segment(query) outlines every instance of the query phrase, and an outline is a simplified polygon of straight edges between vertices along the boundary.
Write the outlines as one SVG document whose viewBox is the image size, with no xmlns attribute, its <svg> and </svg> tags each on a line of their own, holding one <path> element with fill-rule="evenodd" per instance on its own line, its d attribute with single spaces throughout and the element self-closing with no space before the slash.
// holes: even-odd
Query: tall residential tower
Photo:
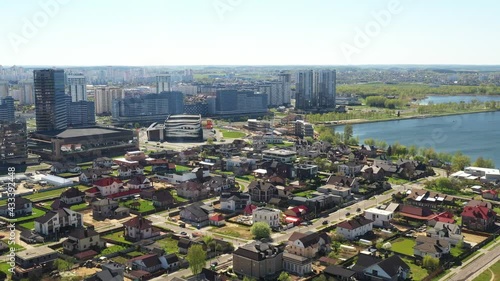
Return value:
<svg viewBox="0 0 500 281">
<path fill-rule="evenodd" d="M 43 69 L 41 70 L 34 70 L 35 107 L 36 117 L 36 123 L 37 131 L 46 131 L 63 129 L 67 129 L 67 119 L 64 78 L 64 70 L 60 69 Z"/>
</svg>

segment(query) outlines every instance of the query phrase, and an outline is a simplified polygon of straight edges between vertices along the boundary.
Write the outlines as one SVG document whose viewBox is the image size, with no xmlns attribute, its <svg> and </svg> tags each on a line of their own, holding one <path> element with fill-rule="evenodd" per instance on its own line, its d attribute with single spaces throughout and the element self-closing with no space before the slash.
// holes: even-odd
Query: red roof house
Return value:
<svg viewBox="0 0 500 281">
<path fill-rule="evenodd" d="M 257 206 L 250 204 L 246 206 L 243 212 L 244 212 L 245 215 L 252 215 L 254 210 L 258 207 Z"/>
<path fill-rule="evenodd" d="M 462 226 L 472 230 L 487 231 L 494 226 L 496 218 L 496 213 L 492 210 L 487 207 L 483 206 L 466 206 L 463 211 L 461 215 L 462 215 Z"/>
<path fill-rule="evenodd" d="M 485 199 L 496 200 L 498 200 L 498 192 L 494 190 L 484 190 L 482 193 L 482 197 Z"/>
<path fill-rule="evenodd" d="M 225 225 L 225 219 L 223 215 L 221 214 L 214 214 L 214 215 L 209 217 L 209 224 L 212 225 L 221 226 Z"/>
</svg>

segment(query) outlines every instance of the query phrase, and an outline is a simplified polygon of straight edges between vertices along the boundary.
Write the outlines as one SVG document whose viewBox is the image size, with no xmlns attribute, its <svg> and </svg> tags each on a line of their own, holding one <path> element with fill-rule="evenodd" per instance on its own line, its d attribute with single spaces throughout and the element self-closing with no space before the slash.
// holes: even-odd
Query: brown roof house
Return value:
<svg viewBox="0 0 500 281">
<path fill-rule="evenodd" d="M 359 218 L 354 218 L 350 220 L 342 222 L 337 225 L 337 233 L 343 235 L 346 239 L 351 240 L 355 239 L 357 237 L 361 236 L 365 234 L 373 229 L 373 221 L 362 217 L 357 217 Z"/>
<path fill-rule="evenodd" d="M 178 196 L 196 201 L 202 199 L 207 198 L 208 195 L 210 191 L 210 189 L 204 186 L 200 183 L 196 181 L 186 181 L 188 182 L 183 182 L 177 185 L 176 189 L 177 193 Z"/>
<path fill-rule="evenodd" d="M 436 258 L 440 258 L 444 255 L 450 254 L 450 245 L 449 241 L 441 238 L 437 238 L 422 236 L 418 236 L 416 239 L 416 244 L 413 249 L 414 249 L 414 256 L 424 257 L 424 256 L 428 255 Z"/>
<path fill-rule="evenodd" d="M 105 247 L 105 241 L 101 240 L 99 234 L 94 230 L 90 228 L 85 229 L 83 228 L 78 228 L 71 231 L 68 235 L 68 239 L 63 242 L 63 246 L 64 252 L 68 254 L 72 254 L 89 250 L 99 251 L 101 249 Z"/>
<path fill-rule="evenodd" d="M 138 241 L 143 239 L 147 239 L 155 236 L 159 236 L 160 232 L 152 226 L 152 222 L 140 216 L 131 219 L 122 224 L 125 226 L 124 233 L 124 237 L 129 240 L 134 241 Z"/>
<path fill-rule="evenodd" d="M 165 189 L 160 189 L 154 191 L 151 198 L 154 207 L 159 208 L 163 208 L 163 209 L 167 208 L 172 207 L 175 202 L 175 201 L 169 190 Z"/>
<path fill-rule="evenodd" d="M 319 255 L 324 255 L 330 251 L 330 246 L 331 240 L 327 233 L 321 232 L 322 233 L 314 232 L 303 233 L 299 232 L 294 232 L 289 239 L 286 247 L 286 251 L 293 254 L 308 258 L 313 258 Z"/>
<path fill-rule="evenodd" d="M 272 184 L 268 182 L 265 182 L 261 180 L 256 180 L 258 181 L 252 181 L 248 186 L 248 191 L 252 198 L 252 201 L 256 202 L 267 203 L 273 198 L 277 198 L 278 196 L 278 189 Z"/>
<path fill-rule="evenodd" d="M 70 187 L 62 193 L 61 194 L 59 198 L 60 201 L 63 202 L 68 205 L 79 204 L 84 202 L 85 194 L 86 193 L 82 191 L 75 187 Z"/>
</svg>

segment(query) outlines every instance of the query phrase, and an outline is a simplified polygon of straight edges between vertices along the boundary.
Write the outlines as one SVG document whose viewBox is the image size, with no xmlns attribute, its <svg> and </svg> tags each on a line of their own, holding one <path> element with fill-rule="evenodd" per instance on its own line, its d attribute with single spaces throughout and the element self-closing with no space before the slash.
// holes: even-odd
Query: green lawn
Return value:
<svg viewBox="0 0 500 281">
<path fill-rule="evenodd" d="M 180 172 L 191 171 L 192 169 L 192 168 L 185 166 L 180 165 L 176 165 L 176 172 Z"/>
<path fill-rule="evenodd" d="M 89 205 L 85 202 L 82 203 L 70 206 L 70 209 L 74 211 L 80 211 L 85 209 L 89 207 Z"/>
<path fill-rule="evenodd" d="M 106 238 L 115 241 L 129 244 L 133 244 L 132 243 L 126 240 L 125 240 L 124 236 L 124 232 L 122 231 L 118 231 L 120 232 L 116 232 L 103 236 L 103 238 Z"/>
<path fill-rule="evenodd" d="M 408 259 L 402 258 L 403 260 L 410 268 L 412 276 L 412 280 L 418 281 L 419 280 L 423 280 L 426 276 L 427 278 L 428 274 L 427 270 L 415 264 L 410 260 Z"/>
<path fill-rule="evenodd" d="M 179 250 L 177 245 L 178 243 L 178 241 L 171 238 L 166 238 L 159 240 L 155 241 L 155 243 L 159 245 L 168 253 L 178 253 Z"/>
<path fill-rule="evenodd" d="M 172 196 L 173 196 L 175 201 L 179 203 L 186 202 L 190 201 L 189 200 L 189 199 L 184 198 L 177 195 L 177 191 L 173 189 L 171 189 L 170 192 Z"/>
<path fill-rule="evenodd" d="M 25 222 L 24 222 L 20 224 L 20 226 L 25 227 L 27 229 L 34 229 L 34 220 L 29 221 Z"/>
<path fill-rule="evenodd" d="M 492 209 L 494 210 L 497 214 L 500 214 L 500 207 L 496 207 Z"/>
<path fill-rule="evenodd" d="M 391 249 L 392 251 L 408 255 L 413 256 L 414 252 L 413 253 L 413 248 L 416 244 L 415 240 L 406 238 L 399 238 L 393 242 L 392 245 Z"/>
<path fill-rule="evenodd" d="M 7 219 L 7 221 L 11 222 L 15 222 L 17 223 L 35 219 L 36 218 L 43 216 L 46 212 L 42 210 L 35 207 L 36 208 L 32 208 L 32 214 L 29 216 L 20 217 L 15 219 Z"/>
<path fill-rule="evenodd" d="M 237 131 L 233 131 L 225 130 L 221 129 L 220 131 L 221 131 L 224 138 L 241 138 L 245 136 L 246 134 L 242 132 Z"/>
<path fill-rule="evenodd" d="M 137 200 L 133 199 L 128 201 L 120 202 L 119 204 L 128 208 L 132 209 L 134 208 L 130 207 L 130 204 L 135 203 L 140 203 L 140 205 L 138 209 L 136 210 L 140 212 L 140 213 L 147 212 L 153 210 L 155 210 L 154 206 L 153 206 L 151 201 L 149 201 L 141 199 Z"/>
<path fill-rule="evenodd" d="M 10 244 L 9 247 L 11 248 L 15 248 L 16 252 L 25 250 L 26 249 L 22 246 L 18 244 L 14 243 L 15 244 Z M 8 244 L 9 240 L 7 239 L 3 239 L 4 242 Z"/>
<path fill-rule="evenodd" d="M 8 270 L 12 267 L 10 265 L 4 262 L 3 262 L 1 263 L 0 264 L 0 271 L 5 273 L 7 276 L 11 276 L 13 274 Z"/>
<path fill-rule="evenodd" d="M 452 247 L 450 251 L 451 255 L 455 257 L 457 257 L 461 255 L 464 251 L 464 250 L 457 247 Z"/>
<path fill-rule="evenodd" d="M 491 280 L 492 276 L 492 271 L 493 273 L 495 278 L 492 280 L 500 280 L 500 262 L 496 262 L 498 263 L 493 264 L 490 268 L 481 273 L 478 277 L 477 277 L 472 281 L 487 281 Z"/>
<path fill-rule="evenodd" d="M 99 256 L 102 256 L 117 252 L 118 252 L 125 249 L 125 247 L 117 245 L 113 245 L 115 246 L 108 247 L 101 252 Z"/>
<path fill-rule="evenodd" d="M 305 190 L 307 191 L 302 191 L 294 194 L 294 196 L 304 197 L 309 198 L 307 197 L 311 195 L 311 194 L 315 192 L 315 190 Z"/>
<path fill-rule="evenodd" d="M 393 177 L 389 177 L 388 180 L 388 182 L 392 184 L 400 185 L 410 182 L 407 180 Z"/>
</svg>

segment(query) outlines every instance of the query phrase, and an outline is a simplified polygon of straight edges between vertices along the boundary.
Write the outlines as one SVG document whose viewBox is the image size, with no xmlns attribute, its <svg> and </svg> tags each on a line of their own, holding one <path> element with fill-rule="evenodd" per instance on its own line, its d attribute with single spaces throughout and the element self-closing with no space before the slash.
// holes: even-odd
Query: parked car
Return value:
<svg viewBox="0 0 500 281">
<path fill-rule="evenodd" d="M 350 212 L 348 212 L 344 215 L 347 217 L 351 215 Z"/>
<path fill-rule="evenodd" d="M 322 222 L 323 225 L 327 225 L 329 222 L 326 220 Z"/>
<path fill-rule="evenodd" d="M 187 233 L 185 232 L 180 232 L 181 235 L 186 236 L 187 236 Z"/>
<path fill-rule="evenodd" d="M 357 212 L 361 212 L 361 208 L 357 208 L 356 210 Z"/>
</svg>

